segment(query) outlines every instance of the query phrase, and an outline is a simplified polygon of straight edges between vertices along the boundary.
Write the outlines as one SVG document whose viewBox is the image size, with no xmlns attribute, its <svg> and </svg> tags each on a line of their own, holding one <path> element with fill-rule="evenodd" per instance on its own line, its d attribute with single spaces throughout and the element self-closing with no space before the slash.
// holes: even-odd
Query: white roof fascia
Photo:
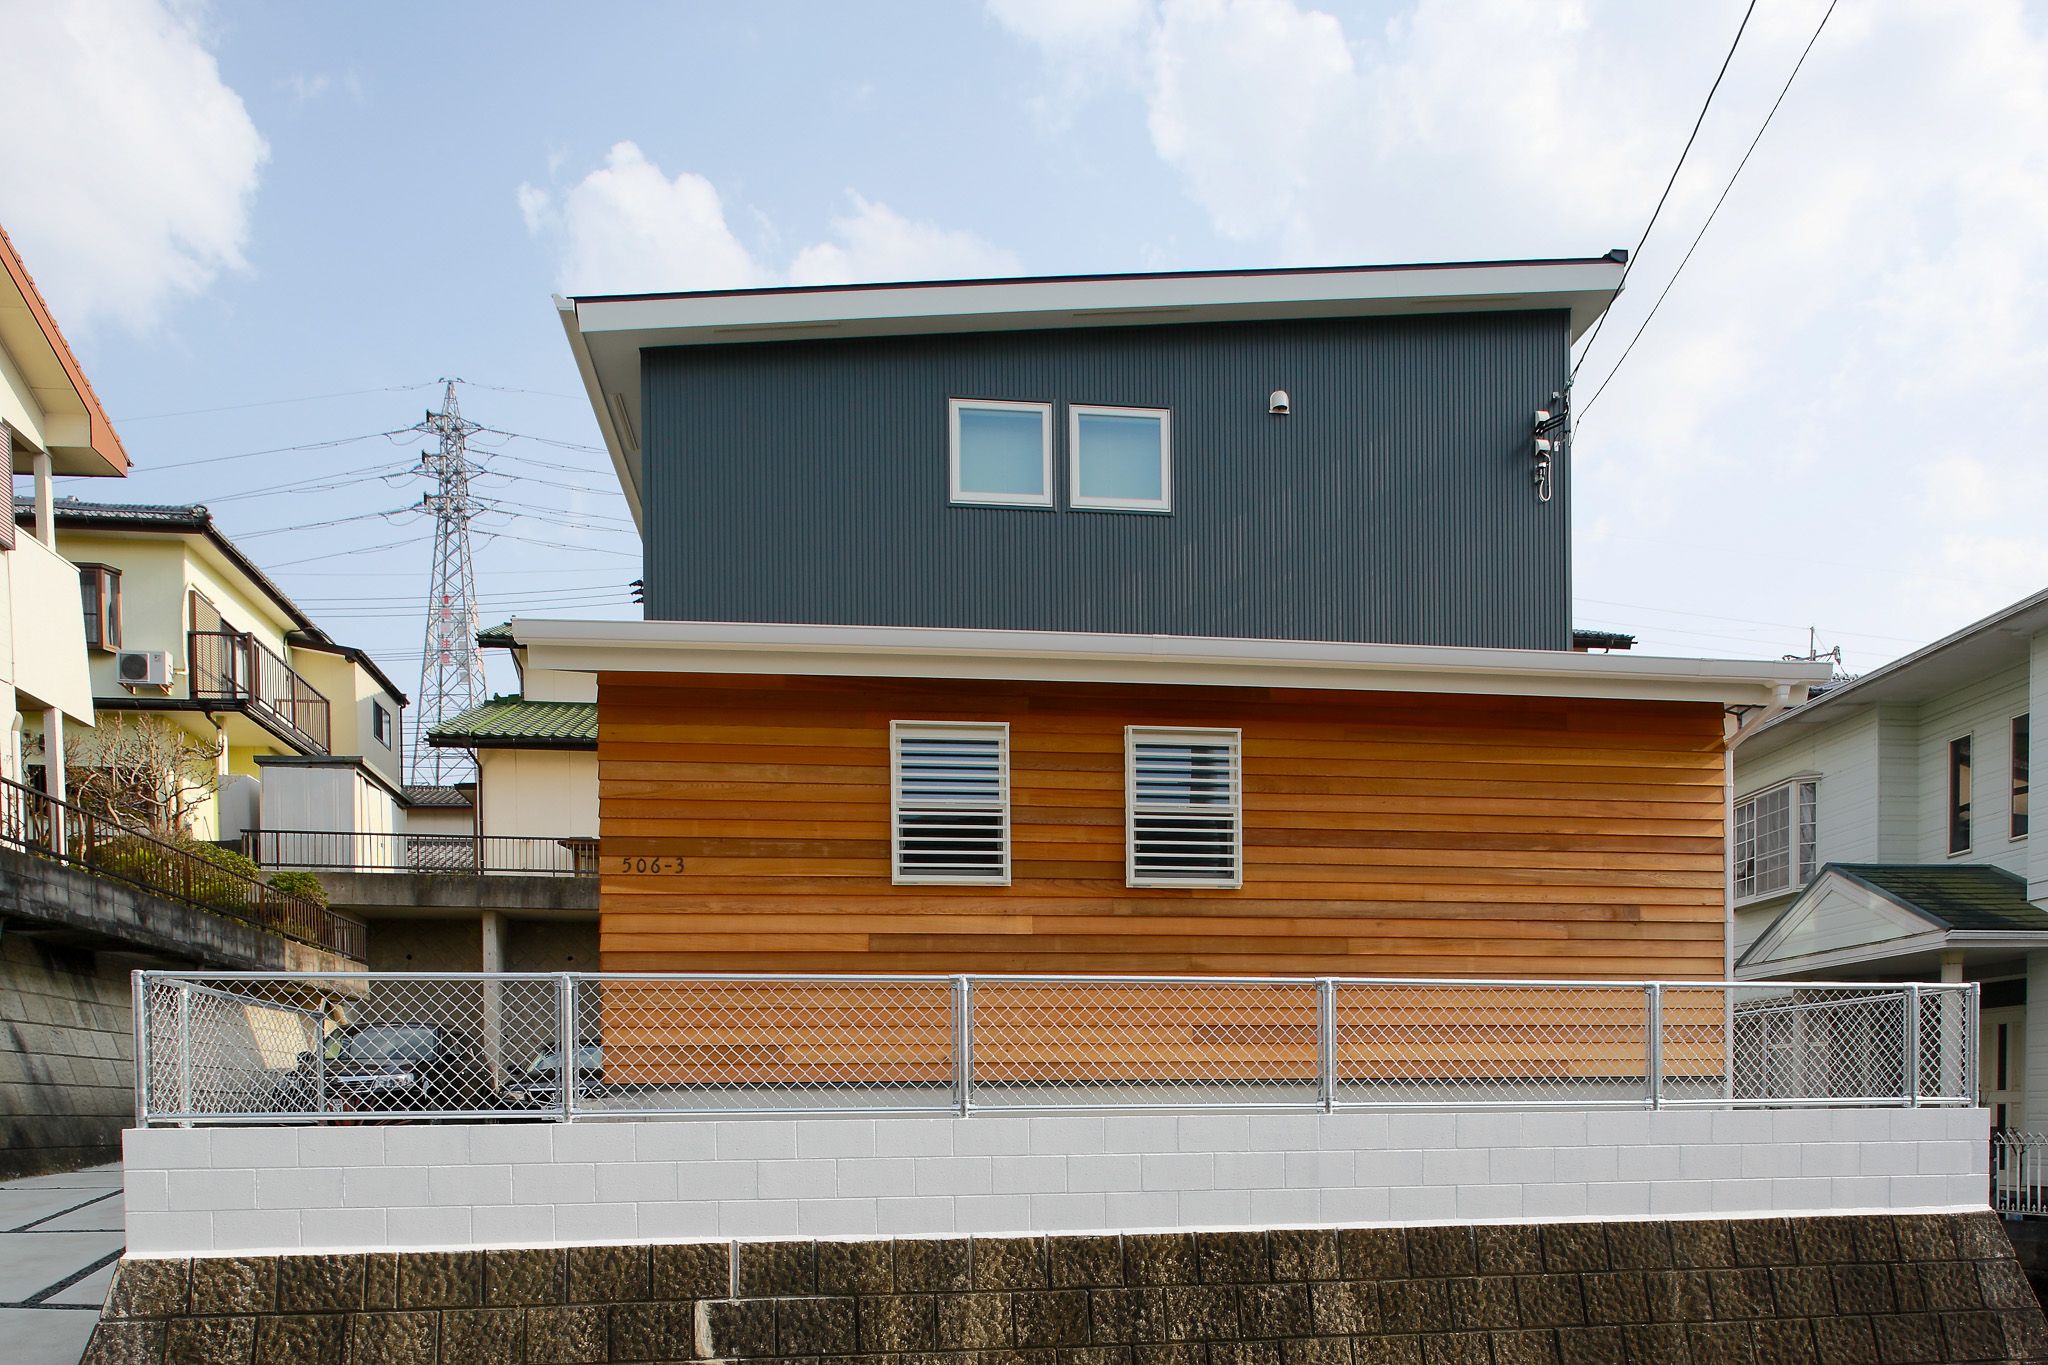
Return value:
<svg viewBox="0 0 2048 1365">
<path fill-rule="evenodd" d="M 1825 679 L 1831 664 L 1695 659 L 1536 650 L 1087 633 L 862 626 L 538 620 L 514 618 L 512 628 L 532 667 L 568 671 L 777 674 L 1431 692 L 1759 704 Z"/>
<path fill-rule="evenodd" d="M 554 295 L 554 302 L 587 394 L 637 529 L 644 531 L 637 442 L 630 458 L 618 426 L 616 415 L 603 389 L 594 360 L 580 328 L 575 304 L 561 295 Z M 638 382 L 636 374 L 633 387 L 637 396 Z"/>
<path fill-rule="evenodd" d="M 1945 949 L 2022 950 L 2037 951 L 2048 947 L 2048 931 L 1938 931 L 1778 961 L 1736 966 L 1736 979 L 1766 981 L 1804 973 L 1873 964 L 1900 958 L 1915 957 Z"/>
<path fill-rule="evenodd" d="M 572 302 L 584 333 L 638 333 L 637 347 L 794 339 L 801 335 L 864 336 L 1316 317 L 1570 308 L 1575 341 L 1616 294 L 1625 266 L 1605 258 L 1588 260 L 919 283 L 901 285 L 580 298 Z"/>
</svg>

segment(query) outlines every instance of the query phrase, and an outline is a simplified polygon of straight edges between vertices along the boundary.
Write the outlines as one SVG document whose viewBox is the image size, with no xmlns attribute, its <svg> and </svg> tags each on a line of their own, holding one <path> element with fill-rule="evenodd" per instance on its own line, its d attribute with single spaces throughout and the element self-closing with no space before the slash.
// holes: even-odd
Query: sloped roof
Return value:
<svg viewBox="0 0 2048 1365">
<path fill-rule="evenodd" d="M 512 624 L 509 620 L 496 626 L 479 630 L 476 636 L 476 643 L 482 647 L 516 648 L 517 643 L 513 633 Z"/>
<path fill-rule="evenodd" d="M 52 443 L 53 472 L 65 475 L 125 476 L 130 461 L 98 398 L 10 239 L 0 230 L 0 339 L 46 416 L 83 415 L 86 421 L 84 445 Z M 18 445 L 16 459 L 22 459 L 22 447 Z M 25 465 L 13 472 L 29 473 Z"/>
<path fill-rule="evenodd" d="M 404 789 L 408 803 L 414 808 L 434 808 L 469 809 L 472 803 L 462 791 L 455 786 L 420 784 L 407 784 Z"/>
<path fill-rule="evenodd" d="M 2001 868 L 1981 865 L 1831 864 L 1830 869 L 1871 887 L 1939 925 L 1955 930 L 2048 930 L 2048 913 L 2028 902 L 2026 880 Z"/>
<path fill-rule="evenodd" d="M 463 712 L 428 731 L 428 742 L 433 747 L 596 750 L 598 733 L 597 703 L 593 702 L 529 701 L 519 697 L 495 698 Z"/>
</svg>

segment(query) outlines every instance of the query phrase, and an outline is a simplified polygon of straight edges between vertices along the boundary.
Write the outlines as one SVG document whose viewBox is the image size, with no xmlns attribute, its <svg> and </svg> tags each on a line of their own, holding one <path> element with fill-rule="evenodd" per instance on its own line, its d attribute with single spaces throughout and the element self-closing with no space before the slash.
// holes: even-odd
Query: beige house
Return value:
<svg viewBox="0 0 2048 1365">
<path fill-rule="evenodd" d="M 48 783 L 53 794 L 63 795 L 62 764 L 50 769 L 43 763 L 44 735 L 60 748 L 65 724 L 93 725 L 93 691 L 87 674 L 85 624 L 75 606 L 81 574 L 56 547 L 51 509 L 53 475 L 120 477 L 128 472 L 127 456 L 88 381 L 5 233 L 0 233 L 0 442 L 7 446 L 11 475 L 32 474 L 30 534 L 17 534 L 13 517 L 0 530 L 0 696 L 8 728 L 0 745 L 0 779 Z"/>
<path fill-rule="evenodd" d="M 83 599 L 83 644 L 77 652 L 90 674 L 90 696 L 100 712 L 164 715 L 219 752 L 220 792 L 199 810 L 193 835 L 227 841 L 255 828 L 386 834 L 403 826 L 403 694 L 366 653 L 333 641 L 219 530 L 206 507 L 106 504 L 64 498 L 53 503 L 57 551 L 74 564 Z"/>
</svg>

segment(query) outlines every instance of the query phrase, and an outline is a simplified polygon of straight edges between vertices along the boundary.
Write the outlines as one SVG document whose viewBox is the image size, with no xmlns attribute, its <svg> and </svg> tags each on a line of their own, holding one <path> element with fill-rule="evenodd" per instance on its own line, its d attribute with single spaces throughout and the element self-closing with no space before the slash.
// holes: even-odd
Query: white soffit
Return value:
<svg viewBox="0 0 2048 1365">
<path fill-rule="evenodd" d="M 537 620 L 515 618 L 510 625 L 531 667 L 554 670 L 975 679 L 1458 693 L 1685 701 L 1755 705 L 1775 700 L 1780 687 L 1799 689 L 1825 679 L 1832 664 L 1667 658 L 1558 651 L 1022 631 L 972 631 L 906 627 Z"/>
<path fill-rule="evenodd" d="M 555 303 L 636 520 L 640 519 L 639 445 L 643 432 L 639 352 L 645 348 L 815 339 L 1244 321 L 1567 309 L 1574 342 L 1592 325 L 1617 293 L 1625 267 L 1618 259 L 1599 259 L 1039 278 L 560 298 Z"/>
</svg>

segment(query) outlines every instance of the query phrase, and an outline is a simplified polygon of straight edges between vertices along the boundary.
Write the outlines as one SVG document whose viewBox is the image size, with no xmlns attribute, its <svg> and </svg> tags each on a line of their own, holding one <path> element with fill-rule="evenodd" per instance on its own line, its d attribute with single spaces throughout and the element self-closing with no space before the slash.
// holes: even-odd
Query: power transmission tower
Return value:
<svg viewBox="0 0 2048 1365">
<path fill-rule="evenodd" d="M 447 383 L 441 412 L 428 412 L 418 429 L 439 437 L 439 450 L 422 452 L 422 471 L 436 479 L 436 490 L 423 495 L 421 507 L 436 517 L 435 551 L 419 692 L 412 731 L 409 773 L 414 784 L 447 785 L 475 778 L 475 758 L 466 750 L 432 748 L 425 740 L 429 729 L 488 699 L 483 668 L 475 637 L 478 629 L 474 572 L 468 525 L 480 510 L 468 486 L 477 469 L 467 460 L 466 437 L 482 428 L 462 418 L 453 380 Z"/>
</svg>

